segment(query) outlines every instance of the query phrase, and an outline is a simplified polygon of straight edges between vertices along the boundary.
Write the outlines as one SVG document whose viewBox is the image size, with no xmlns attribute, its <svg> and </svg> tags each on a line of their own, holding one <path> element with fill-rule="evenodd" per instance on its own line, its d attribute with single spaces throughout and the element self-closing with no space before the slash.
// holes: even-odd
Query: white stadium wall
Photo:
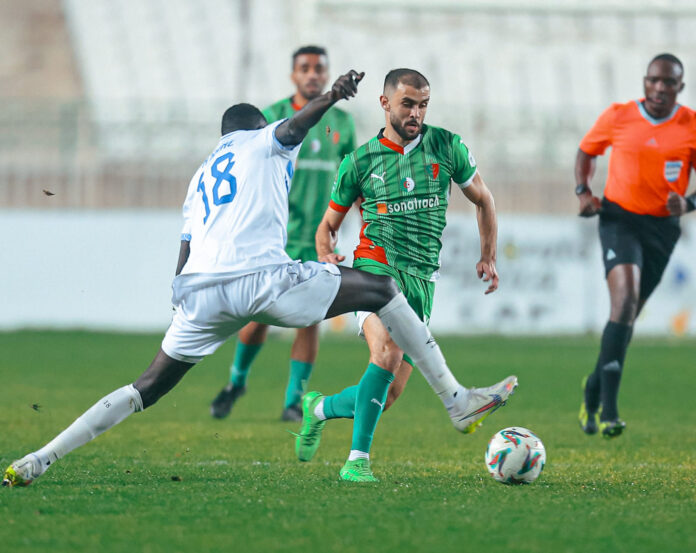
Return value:
<svg viewBox="0 0 696 553">
<path fill-rule="evenodd" d="M 27 328 L 83 328 L 95 330 L 164 331 L 171 318 L 170 287 L 178 253 L 181 218 L 178 211 L 116 211 L 60 212 L 0 210 L 0 234 L 4 241 L 0 253 L 0 330 Z M 437 286 L 431 326 L 436 333 L 568 334 L 601 331 L 608 312 L 608 301 L 596 230 L 597 221 L 568 216 L 544 216 L 502 215 L 500 221 L 498 267 L 502 278 L 499 291 L 484 296 L 484 285 L 476 278 L 474 267 L 480 253 L 475 220 L 470 214 L 452 213 L 444 237 L 442 277 Z M 696 256 L 696 221 L 685 220 L 683 234 L 662 281 L 637 324 L 637 333 L 667 335 L 696 334 Z M 349 254 L 357 238 L 358 221 L 349 219 L 339 243 L 342 252 Z"/>
</svg>

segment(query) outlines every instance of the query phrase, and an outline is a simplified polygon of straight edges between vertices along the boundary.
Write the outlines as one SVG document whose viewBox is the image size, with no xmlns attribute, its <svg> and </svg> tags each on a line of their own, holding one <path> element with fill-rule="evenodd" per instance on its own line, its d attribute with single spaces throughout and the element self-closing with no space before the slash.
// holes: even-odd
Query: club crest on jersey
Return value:
<svg viewBox="0 0 696 553">
<path fill-rule="evenodd" d="M 408 191 L 406 192 L 411 192 L 415 188 L 415 184 L 414 180 L 410 177 L 406 177 L 402 182 L 402 186 Z"/>
<path fill-rule="evenodd" d="M 431 179 L 437 179 L 439 174 L 440 167 L 439 163 L 432 163 L 427 166 L 427 170 Z"/>
<path fill-rule="evenodd" d="M 665 161 L 664 173 L 665 179 L 670 182 L 676 182 L 678 179 L 683 165 L 683 161 Z"/>
<path fill-rule="evenodd" d="M 311 141 L 310 146 L 311 150 L 313 153 L 317 153 L 320 151 L 321 147 L 321 142 L 317 139 L 316 138 Z"/>
</svg>

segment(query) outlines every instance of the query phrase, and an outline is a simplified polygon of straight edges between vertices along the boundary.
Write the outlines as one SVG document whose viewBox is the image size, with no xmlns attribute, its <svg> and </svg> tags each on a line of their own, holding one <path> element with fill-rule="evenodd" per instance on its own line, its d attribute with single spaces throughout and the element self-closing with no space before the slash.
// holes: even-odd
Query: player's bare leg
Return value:
<svg viewBox="0 0 696 553">
<path fill-rule="evenodd" d="M 599 431 L 607 438 L 619 436 L 625 427 L 625 423 L 619 418 L 617 403 L 618 393 L 626 351 L 632 335 L 634 322 L 638 312 L 643 306 L 646 300 L 640 298 L 640 268 L 634 264 L 621 264 L 612 268 L 607 276 L 607 283 L 610 295 L 610 318 L 603 332 L 599 356 L 594 372 L 587 377 L 584 386 L 584 398 L 580 412 L 580 425 L 586 433 L 593 434 Z"/>
<path fill-rule="evenodd" d="M 402 360 L 399 367 L 395 373 L 395 377 L 394 380 L 390 386 L 388 391 L 386 403 L 383 411 L 387 411 L 402 394 L 410 377 L 413 368 L 411 364 L 404 360 Z"/>
<path fill-rule="evenodd" d="M 326 318 L 350 311 L 368 311 L 376 313 L 395 344 L 409 355 L 448 410 L 455 428 L 463 432 L 472 432 L 486 416 L 505 403 L 517 384 L 516 376 L 510 377 L 490 389 L 476 389 L 468 390 L 460 385 L 450 371 L 440 350 L 424 322 L 419 319 L 392 278 L 339 266 L 341 274 L 341 284 L 337 295 L 327 313 Z M 360 449 L 353 448 L 348 461 L 341 471 L 341 477 L 346 480 L 369 482 L 375 480 L 369 467 L 369 447 L 376 423 L 386 403 L 387 393 L 395 374 L 371 362 L 359 385 L 355 405 L 355 418 L 354 429 L 358 428 L 358 441 Z M 300 454 L 305 429 L 313 437 L 312 420 L 305 420 L 297 443 L 298 457 L 305 461 Z M 375 352 L 379 355 L 384 354 L 384 358 L 394 362 L 393 371 L 400 366 L 402 352 L 392 357 L 394 351 Z"/>
<path fill-rule="evenodd" d="M 345 267 L 339 267 L 342 278 L 338 293 L 326 316 L 328 318 L 349 311 L 370 311 L 376 313 L 394 341 L 413 361 L 448 410 L 456 429 L 465 432 L 472 432 L 482 419 L 503 404 L 517 385 L 517 379 L 513 376 L 499 383 L 499 389 L 494 392 L 489 389 L 474 389 L 477 402 L 481 399 L 479 395 L 492 394 L 496 396 L 480 409 L 475 412 L 468 412 L 469 395 L 452 374 L 435 340 L 424 322 L 419 319 L 392 278 Z"/>
<path fill-rule="evenodd" d="M 25 486 L 41 475 L 56 461 L 119 423 L 133 413 L 140 411 L 152 405 L 173 388 L 193 365 L 173 359 L 160 349 L 149 367 L 134 383 L 115 390 L 98 401 L 55 438 L 40 449 L 12 463 L 4 472 L 3 486 Z"/>
<path fill-rule="evenodd" d="M 229 380 L 227 385 L 221 390 L 211 403 L 210 412 L 214 418 L 223 418 L 228 416 L 234 404 L 246 391 L 246 384 L 251 365 L 267 339 L 268 325 L 252 321 L 243 327 L 238 334 L 234 360 L 230 368 Z"/>
</svg>

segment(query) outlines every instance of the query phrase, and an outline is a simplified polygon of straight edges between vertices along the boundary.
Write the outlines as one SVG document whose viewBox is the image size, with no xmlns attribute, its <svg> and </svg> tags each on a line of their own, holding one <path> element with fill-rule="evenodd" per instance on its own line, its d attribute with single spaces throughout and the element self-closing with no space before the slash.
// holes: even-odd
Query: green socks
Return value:
<svg viewBox="0 0 696 553">
<path fill-rule="evenodd" d="M 230 377 L 229 382 L 236 387 L 245 387 L 249 372 L 252 364 L 263 344 L 244 344 L 238 340 L 236 348 L 234 361 L 230 371 Z M 299 404 L 306 388 L 306 384 L 312 372 L 313 364 L 290 359 L 290 375 L 285 397 L 285 408 L 294 405 Z"/>
<path fill-rule="evenodd" d="M 369 453 L 376 426 L 385 404 L 389 387 L 394 378 L 393 374 L 370 362 L 358 386 L 356 399 L 352 443 L 351 450 Z"/>
<path fill-rule="evenodd" d="M 236 387 L 245 387 L 250 367 L 263 344 L 247 344 L 237 341 L 234 361 L 230 371 L 230 377 L 229 382 Z"/>
<path fill-rule="evenodd" d="M 327 419 L 340 418 L 346 418 L 350 419 L 354 418 L 356 400 L 359 386 L 355 385 L 347 388 L 336 394 L 324 397 L 323 412 Z"/>
<path fill-rule="evenodd" d="M 312 372 L 313 364 L 290 359 L 290 374 L 285 396 L 285 403 L 284 408 L 299 404 L 305 391 L 307 382 Z"/>
</svg>

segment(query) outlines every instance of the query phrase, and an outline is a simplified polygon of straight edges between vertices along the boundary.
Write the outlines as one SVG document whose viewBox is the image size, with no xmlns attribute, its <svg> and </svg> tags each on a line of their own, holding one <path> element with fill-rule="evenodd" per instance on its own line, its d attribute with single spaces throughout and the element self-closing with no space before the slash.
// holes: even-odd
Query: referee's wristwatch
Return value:
<svg viewBox="0 0 696 553">
<path fill-rule="evenodd" d="M 588 185 L 583 183 L 584 184 L 578 184 L 575 189 L 575 192 L 576 196 L 579 196 L 587 192 L 587 193 L 591 193 L 591 191 Z"/>
</svg>

